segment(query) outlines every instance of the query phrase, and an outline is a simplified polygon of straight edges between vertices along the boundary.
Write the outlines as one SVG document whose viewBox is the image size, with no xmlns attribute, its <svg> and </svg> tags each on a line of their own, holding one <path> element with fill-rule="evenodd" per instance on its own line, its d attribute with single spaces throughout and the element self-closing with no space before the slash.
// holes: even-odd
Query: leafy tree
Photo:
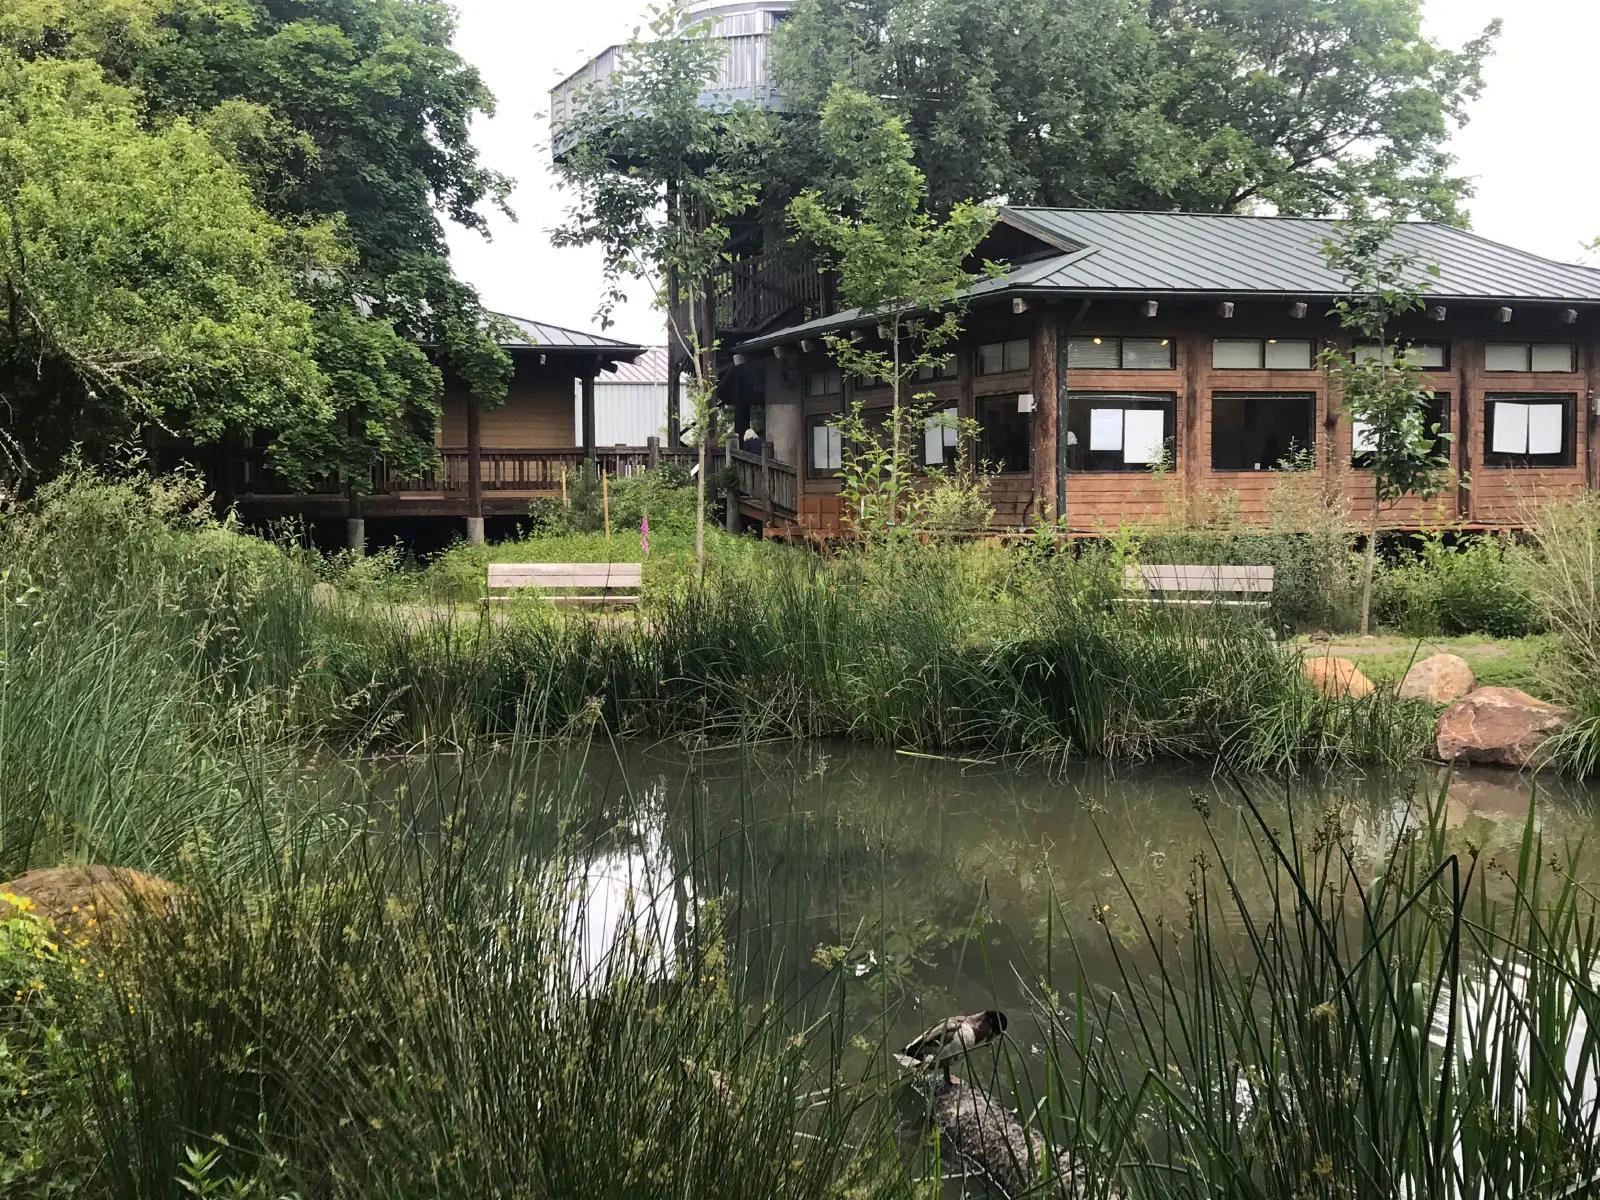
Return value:
<svg viewBox="0 0 1600 1200">
<path fill-rule="evenodd" d="M 325 263 L 317 238 L 293 236 L 259 209 L 245 183 L 203 134 L 181 119 L 154 133 L 140 127 L 131 94 L 107 82 L 95 64 L 26 60 L 0 48 L 0 283 L 5 318 L 0 327 L 0 397 L 14 449 L 37 470 L 47 470 L 77 446 L 93 457 L 151 425 L 195 443 L 213 442 L 230 429 L 320 423 L 329 413 L 324 381 L 313 359 L 312 311 L 297 296 L 287 260 Z"/>
<path fill-rule="evenodd" d="M 1333 311 L 1344 328 L 1356 332 L 1361 349 L 1353 357 L 1332 349 L 1323 356 L 1349 416 L 1365 432 L 1374 486 L 1365 560 L 1361 617 L 1361 635 L 1369 633 L 1373 579 L 1382 508 L 1412 494 L 1428 500 L 1447 487 L 1450 458 L 1438 448 L 1453 436 L 1426 422 L 1432 394 L 1420 366 L 1405 346 L 1391 338 L 1391 326 L 1400 317 L 1423 308 L 1426 282 L 1419 282 L 1416 256 L 1391 250 L 1394 222 L 1361 216 L 1341 225 L 1340 238 L 1326 242 L 1323 251 L 1331 266 L 1346 278 L 1351 293 L 1337 302 Z M 1430 266 L 1427 273 L 1437 276 L 1438 266 Z"/>
<path fill-rule="evenodd" d="M 450 48 L 454 15 L 441 0 L 16 0 L 12 14 L 0 20 L 0 37 L 29 56 L 94 59 L 137 93 L 145 127 L 158 130 L 183 120 L 203 129 L 246 177 L 262 205 L 282 224 L 344 247 L 298 277 L 302 297 L 316 308 L 315 357 L 339 384 L 327 392 L 331 406 L 320 430 L 275 422 L 281 457 L 301 475 L 338 471 L 359 485 L 380 456 L 396 471 L 417 470 L 432 461 L 445 367 L 490 405 L 503 398 L 511 369 L 475 293 L 450 272 L 440 215 L 481 231 L 483 204 L 504 205 L 510 182 L 481 164 L 468 134 L 471 119 L 494 105 L 478 74 Z"/>
<path fill-rule="evenodd" d="M 891 389 L 892 403 L 882 475 L 884 515 L 890 527 L 899 521 L 910 458 L 903 407 L 906 387 L 921 370 L 936 367 L 949 358 L 947 347 L 960 333 L 960 313 L 954 302 L 970 281 L 965 265 L 997 220 L 994 209 L 966 203 L 956 204 L 945 221 L 937 221 L 926 211 L 927 180 L 914 163 L 912 143 L 901 121 L 887 112 L 879 100 L 841 84 L 834 85 L 821 116 L 821 141 L 834 162 L 834 201 L 813 188 L 802 193 L 790 206 L 790 216 L 801 237 L 819 248 L 836 269 L 842 301 L 879 322 L 879 343 L 856 344 L 848 337 L 831 336 L 827 341 L 842 370 L 857 377 L 882 379 Z"/>
<path fill-rule="evenodd" d="M 680 6 L 656 9 L 647 40 L 637 33 L 621 51 L 617 70 L 601 85 L 576 98 L 575 114 L 560 133 L 573 144 L 556 164 L 557 177 L 574 198 L 566 222 L 555 234 L 558 244 L 601 247 L 607 288 L 599 316 L 604 324 L 632 281 L 646 286 L 667 318 L 670 345 L 688 350 L 694 375 L 689 393 L 699 454 L 696 549 L 698 568 L 705 570 L 704 519 L 709 448 L 716 438 L 716 345 L 714 307 L 707 299 L 715 270 L 728 259 L 729 220 L 749 211 L 757 201 L 769 131 L 764 114 L 743 105 L 715 109 L 699 102 L 726 48 L 706 22 L 685 27 Z"/>
<path fill-rule="evenodd" d="M 819 113 L 831 84 L 841 79 L 888 101 L 907 124 L 940 210 L 970 196 L 1046 205 L 1235 211 L 1263 204 L 1291 213 L 1339 212 L 1354 198 L 1373 194 L 1436 218 L 1459 221 L 1466 182 L 1452 175 L 1445 142 L 1482 86 L 1481 69 L 1499 25 L 1456 52 L 1437 46 L 1421 33 L 1421 0 L 864 0 L 800 0 L 779 44 L 776 63 L 784 93 L 800 113 Z M 814 124 L 800 120 L 788 131 L 790 160 L 802 180 L 818 159 Z"/>
</svg>

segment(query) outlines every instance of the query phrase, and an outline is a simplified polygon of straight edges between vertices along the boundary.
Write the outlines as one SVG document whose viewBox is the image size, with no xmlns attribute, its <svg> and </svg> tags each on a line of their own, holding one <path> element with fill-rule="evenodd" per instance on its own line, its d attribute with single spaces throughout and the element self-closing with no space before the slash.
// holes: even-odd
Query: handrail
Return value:
<svg viewBox="0 0 1600 1200">
<path fill-rule="evenodd" d="M 798 472 L 796 467 L 773 458 L 765 446 L 763 454 L 754 454 L 730 444 L 724 449 L 725 462 L 737 472 L 740 494 L 762 505 L 764 518 L 770 521 L 780 516 L 793 519 L 798 513 Z"/>
</svg>

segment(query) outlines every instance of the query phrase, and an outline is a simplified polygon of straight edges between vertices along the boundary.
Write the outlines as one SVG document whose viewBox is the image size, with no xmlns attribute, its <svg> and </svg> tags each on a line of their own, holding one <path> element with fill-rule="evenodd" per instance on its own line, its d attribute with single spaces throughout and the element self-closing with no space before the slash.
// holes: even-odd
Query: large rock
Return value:
<svg viewBox="0 0 1600 1200">
<path fill-rule="evenodd" d="M 115 922 L 118 916 L 134 909 L 165 913 L 169 899 L 179 891 L 175 884 L 125 868 L 81 866 L 37 869 L 0 885 L 0 897 L 13 896 L 29 902 L 31 910 L 49 918 L 64 938 L 88 939 Z M 13 906 L 8 900 L 0 900 L 0 916 L 8 915 Z"/>
<path fill-rule="evenodd" d="M 1470 665 L 1462 658 L 1453 654 L 1441 653 L 1419 661 L 1411 667 L 1401 685 L 1398 694 L 1401 698 L 1427 701 L 1434 704 L 1449 704 L 1473 692 L 1477 686 L 1476 677 Z"/>
<path fill-rule="evenodd" d="M 1490 687 L 1477 689 L 1450 706 L 1439 716 L 1436 747 L 1440 759 L 1520 768 L 1530 765 L 1547 739 L 1575 719 L 1572 711 L 1547 703 L 1514 688 Z"/>
<path fill-rule="evenodd" d="M 1306 660 L 1303 667 L 1305 675 L 1322 695 L 1333 696 L 1365 697 L 1375 691 L 1375 686 L 1349 659 L 1334 657 L 1319 657 Z"/>
</svg>

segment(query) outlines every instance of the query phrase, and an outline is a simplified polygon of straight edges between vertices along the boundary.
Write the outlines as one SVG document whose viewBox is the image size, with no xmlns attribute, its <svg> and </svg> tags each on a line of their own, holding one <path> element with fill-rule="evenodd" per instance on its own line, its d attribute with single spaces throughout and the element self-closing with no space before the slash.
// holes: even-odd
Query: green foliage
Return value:
<svg viewBox="0 0 1600 1200">
<path fill-rule="evenodd" d="M 1430 217 L 1461 221 L 1460 198 L 1471 193 L 1444 147 L 1482 87 L 1482 69 L 1500 24 L 1456 52 L 1440 47 L 1423 34 L 1420 0 L 1153 0 L 997 0 L 979 5 L 957 0 L 800 0 L 777 45 L 775 60 L 784 97 L 799 113 L 817 114 L 838 81 L 882 98 L 905 120 L 940 211 L 966 199 L 1007 197 L 1011 203 L 1159 210 L 1239 211 L 1263 204 L 1284 213 L 1332 213 L 1369 196 Z M 815 123 L 802 120 L 785 127 L 784 163 L 797 190 L 821 174 Z"/>
<path fill-rule="evenodd" d="M 1525 637 L 1545 630 L 1528 591 L 1528 581 L 1505 540 L 1493 537 L 1468 537 L 1450 541 L 1440 533 L 1418 535 L 1416 553 L 1385 567 L 1377 581 L 1374 603 L 1379 623 L 1414 634 L 1451 636 L 1475 633 L 1508 638 Z"/>
<path fill-rule="evenodd" d="M 28 62 L 0 49 L 0 264 L 6 313 L 0 331 L 0 380 L 9 401 L 8 428 L 35 471 L 53 472 L 75 445 L 99 459 L 146 427 L 160 428 L 194 443 L 213 442 L 228 432 L 262 425 L 319 422 L 331 411 L 314 361 L 311 310 L 299 300 L 285 262 L 290 236 L 257 206 L 243 182 L 201 133 L 182 120 L 150 133 L 138 125 L 136 97 L 106 82 L 92 63 Z"/>
</svg>

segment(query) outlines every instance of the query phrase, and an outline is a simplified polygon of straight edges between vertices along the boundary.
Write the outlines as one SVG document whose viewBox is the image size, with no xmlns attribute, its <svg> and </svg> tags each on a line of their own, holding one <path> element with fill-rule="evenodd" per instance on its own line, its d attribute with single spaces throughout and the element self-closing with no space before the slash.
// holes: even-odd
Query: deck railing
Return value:
<svg viewBox="0 0 1600 1200">
<path fill-rule="evenodd" d="M 766 446 L 760 454 L 748 452 L 730 442 L 724 453 L 725 464 L 736 470 L 740 496 L 745 501 L 754 504 L 768 521 L 781 517 L 793 519 L 798 513 L 798 472 L 795 466 L 777 461 Z"/>
</svg>

